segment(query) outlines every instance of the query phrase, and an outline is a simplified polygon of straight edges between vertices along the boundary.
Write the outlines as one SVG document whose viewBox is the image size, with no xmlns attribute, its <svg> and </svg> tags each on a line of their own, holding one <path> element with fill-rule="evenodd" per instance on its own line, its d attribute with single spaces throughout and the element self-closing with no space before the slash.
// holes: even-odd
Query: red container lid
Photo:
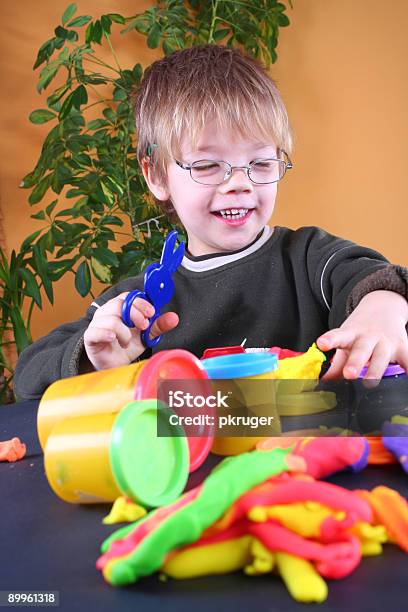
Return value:
<svg viewBox="0 0 408 612">
<path fill-rule="evenodd" d="M 141 371 L 136 384 L 134 399 L 139 400 L 157 398 L 157 380 L 203 380 L 203 395 L 211 393 L 210 383 L 205 368 L 197 357 L 188 351 L 181 349 L 159 351 L 151 357 Z M 190 458 L 190 464 L 189 469 L 190 473 L 199 468 L 205 460 L 209 453 L 213 442 L 214 434 L 213 428 L 203 425 L 200 431 L 204 435 L 196 437 L 189 437 L 188 442 Z"/>
<path fill-rule="evenodd" d="M 232 354 L 245 353 L 245 349 L 241 345 L 237 346 L 223 347 L 211 348 L 205 349 L 205 350 L 201 358 L 202 360 L 205 359 L 225 355 Z"/>
</svg>

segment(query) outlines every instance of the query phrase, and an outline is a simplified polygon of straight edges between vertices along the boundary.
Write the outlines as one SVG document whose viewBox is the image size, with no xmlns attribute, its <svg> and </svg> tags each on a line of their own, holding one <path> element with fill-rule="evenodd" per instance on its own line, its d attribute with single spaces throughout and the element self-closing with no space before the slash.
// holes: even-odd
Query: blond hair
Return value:
<svg viewBox="0 0 408 612">
<path fill-rule="evenodd" d="M 271 139 L 278 149 L 290 154 L 292 147 L 292 137 L 286 110 L 279 92 L 274 82 L 260 63 L 239 50 L 218 45 L 201 45 L 178 51 L 154 63 L 146 69 L 139 88 L 135 93 L 135 110 L 138 145 L 137 151 L 139 163 L 145 158 L 149 160 L 157 180 L 166 186 L 167 166 L 170 160 L 180 157 L 180 145 L 183 137 L 189 138 L 193 147 L 197 144 L 201 131 L 210 120 L 214 120 L 219 127 L 230 130 L 242 137 L 257 135 L 267 141 Z M 167 207 L 167 212 L 171 212 L 171 207 Z"/>
</svg>

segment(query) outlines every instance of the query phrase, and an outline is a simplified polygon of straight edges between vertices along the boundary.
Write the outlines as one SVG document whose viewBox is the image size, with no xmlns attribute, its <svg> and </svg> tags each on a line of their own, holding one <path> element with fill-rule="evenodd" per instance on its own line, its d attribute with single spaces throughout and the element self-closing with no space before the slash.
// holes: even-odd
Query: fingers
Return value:
<svg viewBox="0 0 408 612">
<path fill-rule="evenodd" d="M 318 347 L 322 350 L 328 350 L 336 348 L 337 350 L 331 367 L 323 378 L 327 380 L 340 377 L 341 373 L 345 379 L 354 379 L 358 377 L 361 371 L 370 358 L 376 345 L 377 340 L 366 336 L 359 336 L 354 329 L 338 328 L 327 332 L 317 340 Z"/>
<path fill-rule="evenodd" d="M 405 345 L 400 350 L 397 357 L 397 360 L 399 364 L 405 371 L 408 375 L 408 340 L 406 340 Z"/>
<path fill-rule="evenodd" d="M 359 337 L 351 347 L 347 361 L 343 369 L 343 376 L 347 379 L 355 379 L 360 375 L 361 371 L 370 359 L 374 348 L 377 345 L 375 339 L 364 337 Z"/>
<path fill-rule="evenodd" d="M 96 311 L 84 337 L 86 343 L 91 344 L 110 343 L 116 338 L 122 348 L 127 348 L 132 338 L 132 330 L 122 321 L 122 308 L 124 300 L 128 294 L 128 291 L 107 302 Z M 139 297 L 134 300 L 129 313 L 131 319 L 137 331 L 142 331 L 148 328 L 149 324 L 149 317 L 153 316 L 155 311 L 154 307 L 147 301 Z"/>
<path fill-rule="evenodd" d="M 345 349 L 350 347 L 356 339 L 356 334 L 354 330 L 350 329 L 335 328 L 325 333 L 317 339 L 316 343 L 319 349 L 323 351 L 326 351 L 337 348 L 341 348 Z"/>
<path fill-rule="evenodd" d="M 334 356 L 330 367 L 322 378 L 322 380 L 334 380 L 342 377 L 343 368 L 347 360 L 347 354 L 344 350 L 338 349 Z"/>
<path fill-rule="evenodd" d="M 379 342 L 374 348 L 370 361 L 370 363 L 367 372 L 364 377 L 365 380 L 364 385 L 369 388 L 377 386 L 382 377 L 385 370 L 390 362 L 391 354 L 391 346 L 387 343 L 383 342 Z"/>
<path fill-rule="evenodd" d="M 149 323 L 148 319 L 154 315 L 155 311 L 154 307 L 145 299 L 137 297 L 132 304 L 130 311 L 130 318 L 138 329 L 146 329 Z M 94 319 L 97 319 L 108 314 L 117 315 L 121 320 L 123 303 L 129 292 L 125 292 L 110 300 L 96 311 L 94 315 Z"/>
<path fill-rule="evenodd" d="M 126 348 L 128 345 L 132 337 L 132 332 L 116 315 L 107 315 L 101 316 L 90 324 L 84 335 L 85 342 L 96 344 L 106 342 L 111 342 L 116 338 L 122 348 Z"/>
<path fill-rule="evenodd" d="M 173 312 L 169 312 L 162 315 L 155 320 L 150 331 L 149 336 L 152 340 L 153 339 L 161 334 L 169 331 L 177 326 L 179 322 L 179 318 L 177 314 Z"/>
</svg>

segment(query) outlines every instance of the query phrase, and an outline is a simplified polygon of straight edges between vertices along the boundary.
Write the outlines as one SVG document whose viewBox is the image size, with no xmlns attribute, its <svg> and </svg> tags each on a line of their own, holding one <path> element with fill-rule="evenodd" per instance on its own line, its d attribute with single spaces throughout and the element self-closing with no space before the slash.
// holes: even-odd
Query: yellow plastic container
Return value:
<svg viewBox="0 0 408 612">
<path fill-rule="evenodd" d="M 123 406 L 134 399 L 135 388 L 138 377 L 148 361 L 148 360 L 117 368 L 98 371 L 69 378 L 62 379 L 53 383 L 45 392 L 40 401 L 37 418 L 37 426 L 39 439 L 43 449 L 52 430 L 56 424 L 68 418 L 79 416 L 106 413 L 112 414 L 120 411 Z"/>
<path fill-rule="evenodd" d="M 273 424 L 267 436 L 244 436 L 238 435 L 238 429 L 236 436 L 227 436 L 215 435 L 211 451 L 219 455 L 236 455 L 253 449 L 259 441 L 271 436 L 278 436 L 281 432 L 279 416 L 276 409 L 275 392 L 275 372 L 277 368 L 277 360 L 276 355 L 269 353 L 239 353 L 209 358 L 202 361 L 210 379 L 216 380 L 215 387 L 222 388 L 223 379 L 226 383 L 225 389 L 233 389 L 230 407 L 226 412 L 232 414 L 235 405 L 244 405 L 253 415 L 261 417 L 267 415 L 273 417 Z M 270 381 L 270 385 L 249 384 L 250 380 Z M 222 416 L 220 410 L 218 416 Z"/>
<path fill-rule="evenodd" d="M 61 421 L 68 418 L 105 413 L 117 413 L 129 402 L 135 399 L 139 400 L 157 397 L 157 380 L 178 380 L 193 379 L 204 392 L 208 384 L 208 377 L 200 360 L 190 352 L 180 349 L 159 351 L 149 359 L 130 365 L 94 372 L 56 381 L 45 392 L 40 402 L 37 419 L 38 436 L 43 449 L 52 430 Z M 210 451 L 212 438 L 208 435 L 189 439 L 190 451 L 190 470 L 193 471 L 201 465 Z"/>
<path fill-rule="evenodd" d="M 167 427 L 170 408 L 154 399 L 129 402 L 118 414 L 93 414 L 65 419 L 56 424 L 48 438 L 44 453 L 45 472 L 51 488 L 63 500 L 73 503 L 90 503 L 111 502 L 123 494 L 149 508 L 171 503 L 181 494 L 187 481 L 189 461 L 188 445 L 185 437 L 172 435 L 159 437 L 157 433 L 158 419 L 163 419 L 161 427 Z M 169 429 L 169 434 L 175 433 Z"/>
</svg>

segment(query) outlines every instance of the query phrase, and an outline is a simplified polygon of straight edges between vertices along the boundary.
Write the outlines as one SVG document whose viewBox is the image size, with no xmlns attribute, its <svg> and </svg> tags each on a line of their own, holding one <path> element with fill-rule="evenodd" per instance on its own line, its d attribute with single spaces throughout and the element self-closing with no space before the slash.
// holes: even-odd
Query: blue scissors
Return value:
<svg viewBox="0 0 408 612">
<path fill-rule="evenodd" d="M 153 263 L 146 268 L 144 276 L 144 291 L 135 290 L 130 292 L 125 299 L 122 308 L 122 320 L 130 328 L 135 327 L 130 317 L 130 311 L 134 300 L 138 297 L 145 299 L 153 305 L 155 309 L 155 314 L 149 320 L 149 327 L 141 333 L 141 338 L 144 346 L 151 348 L 155 346 L 161 341 L 162 334 L 153 339 L 149 339 L 149 334 L 154 321 L 161 315 L 161 308 L 171 300 L 174 292 L 174 284 L 172 276 L 181 263 L 184 256 L 185 246 L 183 241 L 174 251 L 175 244 L 177 239 L 177 231 L 171 231 L 167 236 L 164 243 L 160 261 L 160 263 Z"/>
</svg>

